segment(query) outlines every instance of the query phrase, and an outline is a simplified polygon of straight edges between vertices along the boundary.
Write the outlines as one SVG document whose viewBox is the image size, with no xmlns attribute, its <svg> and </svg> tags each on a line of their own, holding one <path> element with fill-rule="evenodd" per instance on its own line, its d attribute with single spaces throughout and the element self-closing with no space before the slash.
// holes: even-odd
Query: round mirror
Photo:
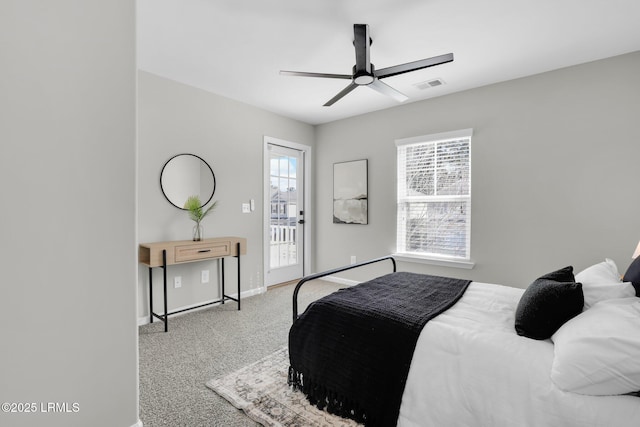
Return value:
<svg viewBox="0 0 640 427">
<path fill-rule="evenodd" d="M 170 203 L 179 208 L 184 210 L 184 205 L 189 196 L 198 196 L 204 207 L 212 198 L 216 188 L 216 182 L 214 173 L 208 163 L 198 156 L 191 154 L 178 154 L 167 161 L 163 167 L 160 178 L 160 183 L 162 191 L 165 196 Z"/>
</svg>

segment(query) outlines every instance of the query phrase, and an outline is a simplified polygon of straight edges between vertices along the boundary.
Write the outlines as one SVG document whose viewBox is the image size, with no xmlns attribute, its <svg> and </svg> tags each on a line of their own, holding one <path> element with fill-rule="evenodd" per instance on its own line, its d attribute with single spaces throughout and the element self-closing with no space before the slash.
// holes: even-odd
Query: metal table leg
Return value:
<svg viewBox="0 0 640 427">
<path fill-rule="evenodd" d="M 167 291 L 167 271 L 166 254 L 166 250 L 163 250 L 163 264 L 162 269 L 163 267 L 164 295 L 164 326 L 165 332 L 168 332 L 168 314 Z"/>
<path fill-rule="evenodd" d="M 153 292 L 152 271 L 152 267 L 149 267 L 149 294 L 150 312 L 149 317 L 150 315 L 150 323 L 153 323 Z"/>
</svg>

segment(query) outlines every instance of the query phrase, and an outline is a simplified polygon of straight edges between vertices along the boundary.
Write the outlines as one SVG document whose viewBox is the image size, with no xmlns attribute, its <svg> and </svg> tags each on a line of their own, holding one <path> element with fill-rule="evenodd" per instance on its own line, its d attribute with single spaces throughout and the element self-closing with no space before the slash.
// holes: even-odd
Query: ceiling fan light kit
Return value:
<svg viewBox="0 0 640 427">
<path fill-rule="evenodd" d="M 343 79 L 352 80 L 349 85 L 323 105 L 330 106 L 359 86 L 367 86 L 384 95 L 389 96 L 399 102 L 406 101 L 408 97 L 380 80 L 381 79 L 454 61 L 452 53 L 376 70 L 370 60 L 370 48 L 372 41 L 369 35 L 369 28 L 367 24 L 354 24 L 354 43 L 356 58 L 356 63 L 353 68 L 351 75 L 287 71 L 280 71 L 281 75 Z"/>
</svg>

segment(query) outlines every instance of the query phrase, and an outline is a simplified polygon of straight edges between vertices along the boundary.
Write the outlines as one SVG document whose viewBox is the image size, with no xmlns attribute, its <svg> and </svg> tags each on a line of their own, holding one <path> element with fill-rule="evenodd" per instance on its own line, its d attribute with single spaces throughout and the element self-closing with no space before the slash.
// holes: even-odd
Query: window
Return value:
<svg viewBox="0 0 640 427">
<path fill-rule="evenodd" d="M 470 261 L 470 221 L 471 195 L 470 148 L 472 129 L 464 130 L 397 140 L 397 254 L 427 259 L 431 258 L 458 261 Z"/>
</svg>

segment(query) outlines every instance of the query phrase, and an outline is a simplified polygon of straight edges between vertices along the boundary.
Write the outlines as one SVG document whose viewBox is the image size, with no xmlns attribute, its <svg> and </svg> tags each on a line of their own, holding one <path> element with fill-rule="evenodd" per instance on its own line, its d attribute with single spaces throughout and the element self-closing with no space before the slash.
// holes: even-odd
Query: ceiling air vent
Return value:
<svg viewBox="0 0 640 427">
<path fill-rule="evenodd" d="M 414 84 L 418 89 L 422 90 L 426 89 L 443 85 L 445 83 L 442 79 L 438 78 Z"/>
</svg>

